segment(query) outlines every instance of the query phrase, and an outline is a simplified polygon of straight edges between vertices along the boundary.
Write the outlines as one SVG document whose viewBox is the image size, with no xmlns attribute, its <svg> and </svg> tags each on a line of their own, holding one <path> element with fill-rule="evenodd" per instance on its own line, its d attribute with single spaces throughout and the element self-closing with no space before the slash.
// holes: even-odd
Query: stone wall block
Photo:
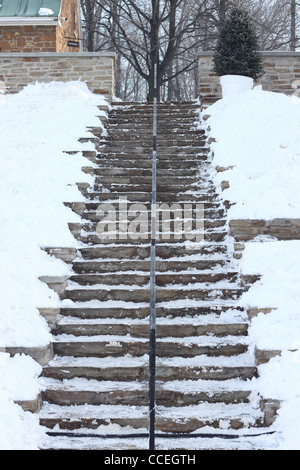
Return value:
<svg viewBox="0 0 300 470">
<path fill-rule="evenodd" d="M 48 83 L 54 80 L 64 81 L 66 82 L 80 79 L 86 82 L 92 92 L 103 93 L 109 100 L 114 92 L 114 68 L 115 54 L 111 53 L 51 53 L 0 53 L 0 74 L 5 82 L 6 92 L 11 93 L 19 92 L 23 87 L 38 80 Z"/>
<path fill-rule="evenodd" d="M 263 89 L 267 91 L 278 92 L 284 93 L 288 95 L 292 95 L 296 92 L 293 83 L 300 78 L 300 52 L 282 52 L 262 52 L 265 71 L 265 75 L 255 85 L 262 85 Z M 203 104 L 209 104 L 221 98 L 221 88 L 219 82 L 219 77 L 213 73 L 213 52 L 200 52 L 198 58 L 199 93 Z M 210 80 L 208 83 L 208 76 Z"/>
</svg>

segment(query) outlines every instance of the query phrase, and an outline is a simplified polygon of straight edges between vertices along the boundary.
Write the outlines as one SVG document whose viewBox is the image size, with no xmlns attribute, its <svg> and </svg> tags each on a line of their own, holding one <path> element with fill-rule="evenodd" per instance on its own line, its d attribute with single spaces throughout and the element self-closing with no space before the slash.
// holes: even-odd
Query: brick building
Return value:
<svg viewBox="0 0 300 470">
<path fill-rule="evenodd" d="M 80 13 L 80 0 L 0 0 L 0 52 L 4 53 L 9 52 L 21 52 L 25 53 L 38 52 L 80 52 L 82 49 Z"/>
</svg>

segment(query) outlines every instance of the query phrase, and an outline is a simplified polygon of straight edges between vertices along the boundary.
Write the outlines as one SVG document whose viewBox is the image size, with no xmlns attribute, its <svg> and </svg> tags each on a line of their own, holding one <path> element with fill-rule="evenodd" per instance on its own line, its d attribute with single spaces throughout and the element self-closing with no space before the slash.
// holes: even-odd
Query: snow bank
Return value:
<svg viewBox="0 0 300 470">
<path fill-rule="evenodd" d="M 228 211 L 228 219 L 247 219 L 300 218 L 300 99 L 263 91 L 258 87 L 253 90 L 234 97 L 220 100 L 205 111 L 210 117 L 206 123 L 210 128 L 210 135 L 217 140 L 212 144 L 214 167 L 234 167 L 224 172 L 213 171 L 213 175 L 221 197 L 235 204 Z M 251 242 L 247 243 L 238 267 L 243 274 L 262 274 L 261 280 L 255 283 L 241 299 L 241 304 L 247 307 L 274 307 L 272 313 L 265 315 L 261 313 L 253 319 L 249 333 L 252 343 L 260 349 L 282 350 L 281 356 L 273 358 L 269 363 L 259 366 L 260 378 L 258 384 L 259 390 L 264 397 L 281 400 L 282 404 L 276 424 L 277 428 L 282 434 L 281 449 L 300 449 L 300 378 L 299 374 L 300 350 L 300 241 L 278 241 L 270 238 L 259 237 Z M 224 180 L 228 180 L 230 187 L 222 192 L 220 183 Z"/>
<path fill-rule="evenodd" d="M 258 87 L 253 90 L 231 98 L 222 99 L 210 107 L 206 112 L 212 116 L 207 123 L 212 129 L 211 133 L 216 140 L 211 147 L 214 152 L 214 165 L 224 167 L 235 166 L 232 170 L 215 175 L 219 186 L 222 180 L 229 180 L 230 188 L 224 191 L 223 197 L 237 203 L 229 210 L 229 219 L 248 218 L 260 218 L 264 219 L 280 217 L 299 218 L 300 196 L 300 191 L 294 191 L 300 184 L 300 99 L 295 97 L 289 97 L 282 94 L 265 92 Z"/>
<path fill-rule="evenodd" d="M 82 167 L 90 163 L 80 155 L 68 155 L 62 152 L 70 150 L 94 149 L 94 146 L 79 143 L 77 138 L 89 135 L 84 127 L 102 124 L 95 116 L 101 112 L 95 107 L 103 102 L 103 98 L 90 93 L 85 84 L 74 82 L 69 84 L 57 83 L 30 85 L 17 95 L 0 96 L 0 117 L 1 125 L 0 156 L 0 180 L 1 190 L 0 213 L 1 230 L 0 235 L 0 296 L 2 300 L 0 318 L 0 341 L 7 346 L 39 346 L 47 343 L 50 338 L 43 320 L 38 316 L 37 307 L 56 307 L 59 303 L 58 296 L 37 278 L 43 275 L 61 275 L 69 273 L 65 264 L 51 257 L 40 249 L 44 246 L 62 246 L 75 247 L 77 243 L 68 228 L 68 222 L 79 222 L 80 218 L 72 211 L 64 206 L 63 202 L 72 201 L 81 201 L 83 197 L 75 183 L 84 181 L 91 182 L 91 177 L 82 172 Z"/>
<path fill-rule="evenodd" d="M 43 430 L 39 428 L 38 417 L 28 412 L 24 412 L 21 407 L 16 405 L 13 401 L 24 400 L 30 400 L 35 398 L 40 390 L 37 380 L 37 378 L 41 371 L 41 368 L 31 357 L 18 355 L 12 358 L 8 354 L 0 353 L 0 450 L 38 450 L 38 444 L 41 440 L 43 436 Z"/>
<path fill-rule="evenodd" d="M 91 182 L 91 177 L 82 172 L 82 167 L 90 163 L 79 153 L 83 150 L 94 150 L 94 144 L 79 143 L 78 138 L 91 135 L 86 131 L 86 126 L 101 126 L 97 116 L 101 114 L 97 106 L 104 104 L 103 98 L 90 92 L 85 84 L 80 82 L 29 85 L 17 95 L 0 95 L 0 185 L 1 189 L 0 212 L 0 296 L 1 300 L 0 317 L 0 345 L 3 352 L 6 346 L 41 346 L 50 342 L 51 336 L 46 322 L 39 314 L 37 307 L 56 307 L 60 305 L 59 297 L 37 278 L 42 275 L 59 275 L 68 274 L 68 267 L 62 262 L 47 255 L 41 248 L 45 246 L 61 246 L 76 247 L 77 243 L 68 229 L 68 222 L 78 222 L 80 217 L 64 206 L 63 202 L 84 200 L 75 182 Z M 36 439 L 39 434 L 37 419 L 29 413 L 25 413 L 12 401 L 34 398 L 37 392 L 37 374 L 36 363 L 26 356 L 13 358 L 0 354 L 0 448 L 12 449 L 36 447 Z M 77 155 L 68 155 L 63 151 L 79 151 Z"/>
</svg>

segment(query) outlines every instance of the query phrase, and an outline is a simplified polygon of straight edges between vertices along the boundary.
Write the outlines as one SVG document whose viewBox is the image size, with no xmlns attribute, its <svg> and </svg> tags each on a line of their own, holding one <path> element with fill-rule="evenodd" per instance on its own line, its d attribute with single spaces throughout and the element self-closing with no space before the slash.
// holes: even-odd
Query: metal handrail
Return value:
<svg viewBox="0 0 300 470">
<path fill-rule="evenodd" d="M 151 239 L 150 262 L 150 319 L 149 342 L 149 425 L 149 450 L 155 450 L 155 419 L 156 397 L 156 176 L 157 154 L 157 63 L 154 66 L 154 90 L 153 113 L 153 145 L 152 168 L 152 189 L 151 212 Z"/>
</svg>

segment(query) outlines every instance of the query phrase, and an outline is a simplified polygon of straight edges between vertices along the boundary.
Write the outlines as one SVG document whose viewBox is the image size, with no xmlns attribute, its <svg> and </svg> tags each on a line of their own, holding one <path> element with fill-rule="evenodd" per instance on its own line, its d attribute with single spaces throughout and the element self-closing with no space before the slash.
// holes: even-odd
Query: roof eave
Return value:
<svg viewBox="0 0 300 470">
<path fill-rule="evenodd" d="M 41 26 L 58 25 L 58 17 L 4 17 L 0 18 L 0 26 L 22 26 L 26 25 Z"/>
</svg>

